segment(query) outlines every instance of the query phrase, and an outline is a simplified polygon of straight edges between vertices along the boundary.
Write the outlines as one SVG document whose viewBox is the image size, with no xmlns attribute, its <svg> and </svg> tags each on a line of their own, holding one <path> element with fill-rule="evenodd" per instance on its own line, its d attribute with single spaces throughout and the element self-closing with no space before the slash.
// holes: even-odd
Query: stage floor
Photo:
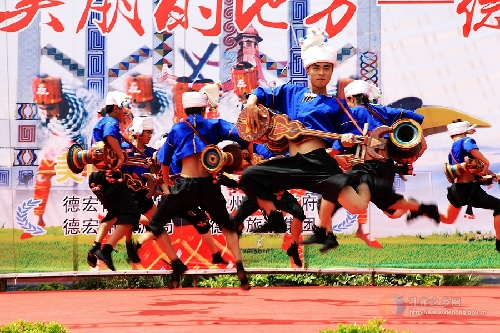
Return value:
<svg viewBox="0 0 500 333">
<path fill-rule="evenodd" d="M 374 318 L 382 318 L 386 320 L 383 326 L 401 331 L 422 332 L 500 332 L 500 287 L 273 287 L 267 288 L 257 287 L 246 292 L 236 288 L 209 289 L 205 288 L 186 288 L 174 290 L 162 289 L 142 289 L 89 291 L 9 292 L 0 293 L 0 323 L 5 324 L 20 319 L 31 321 L 56 321 L 66 326 L 74 333 L 192 332 L 285 333 L 316 333 L 325 328 L 335 329 L 338 323 L 362 323 Z"/>
</svg>

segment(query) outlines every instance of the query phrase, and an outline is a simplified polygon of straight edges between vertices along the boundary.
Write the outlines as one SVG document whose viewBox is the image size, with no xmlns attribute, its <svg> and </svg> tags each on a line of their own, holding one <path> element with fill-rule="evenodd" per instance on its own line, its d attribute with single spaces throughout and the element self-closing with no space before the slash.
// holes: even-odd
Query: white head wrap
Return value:
<svg viewBox="0 0 500 333">
<path fill-rule="evenodd" d="M 118 91 L 111 91 L 113 92 L 108 92 L 106 98 L 106 105 L 116 105 L 121 108 L 123 107 L 128 108 L 130 104 L 130 96 L 122 92 Z"/>
<path fill-rule="evenodd" d="M 220 101 L 221 90 L 221 86 L 216 83 L 212 83 L 214 84 L 208 84 L 204 86 L 200 89 L 200 92 L 204 93 L 207 95 L 208 101 L 212 107 L 217 107 Z"/>
<path fill-rule="evenodd" d="M 466 133 L 469 129 L 470 125 L 468 121 L 460 121 L 462 122 L 457 122 L 451 123 L 447 125 L 448 134 L 451 136 Z"/>
<path fill-rule="evenodd" d="M 378 87 L 371 83 L 361 80 L 355 80 L 348 84 L 344 89 L 345 98 L 360 94 L 365 94 L 370 100 L 374 99 L 378 99 L 380 97 L 381 93 Z"/>
<path fill-rule="evenodd" d="M 140 135 L 142 135 L 143 131 L 146 130 L 154 130 L 153 118 L 148 116 L 141 116 L 139 117 L 134 117 L 133 119 L 133 123 L 131 129 L 134 132 Z"/>
<path fill-rule="evenodd" d="M 300 38 L 299 43 L 301 47 L 301 56 L 303 63 L 304 68 L 308 67 L 312 64 L 320 62 L 328 62 L 335 66 L 336 60 L 336 53 L 334 49 L 324 44 L 328 39 L 328 34 L 316 27 L 311 27 L 313 28 L 308 28 L 306 37 Z"/>
<path fill-rule="evenodd" d="M 207 105 L 207 101 L 208 99 L 206 94 L 202 92 L 184 92 L 182 96 L 182 102 L 183 108 L 200 107 L 206 107 Z"/>
</svg>

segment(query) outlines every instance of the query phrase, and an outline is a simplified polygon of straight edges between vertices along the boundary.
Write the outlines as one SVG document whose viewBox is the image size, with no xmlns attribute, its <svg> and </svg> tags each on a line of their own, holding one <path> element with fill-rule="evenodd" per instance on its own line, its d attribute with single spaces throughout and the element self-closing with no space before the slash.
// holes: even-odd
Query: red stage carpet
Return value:
<svg viewBox="0 0 500 333">
<path fill-rule="evenodd" d="M 236 288 L 213 289 L 199 288 L 189 288 L 173 290 L 162 289 L 85 291 L 19 292 L 5 292 L 0 294 L 0 323 L 4 324 L 20 319 L 31 321 L 56 321 L 66 326 L 74 333 L 88 333 L 185 332 L 292 333 L 307 332 L 316 333 L 325 328 L 335 329 L 338 323 L 363 323 L 376 317 L 386 319 L 385 327 L 414 332 L 500 332 L 500 287 L 294 287 L 264 288 L 260 287 L 244 292 Z"/>
</svg>

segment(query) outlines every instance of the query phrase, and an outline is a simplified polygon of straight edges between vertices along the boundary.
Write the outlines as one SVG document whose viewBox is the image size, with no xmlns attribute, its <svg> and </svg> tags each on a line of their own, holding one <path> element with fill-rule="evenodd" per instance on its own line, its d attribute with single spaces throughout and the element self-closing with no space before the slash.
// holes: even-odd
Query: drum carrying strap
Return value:
<svg viewBox="0 0 500 333">
<path fill-rule="evenodd" d="M 213 144 L 207 141 L 197 130 L 192 124 L 185 119 L 184 118 L 184 122 L 193 130 L 194 134 L 198 136 L 206 145 L 213 145 Z"/>
<path fill-rule="evenodd" d="M 363 135 L 363 131 L 356 121 L 352 116 L 350 112 L 348 111 L 338 97 L 334 97 L 337 102 L 344 112 L 349 118 L 353 123 L 360 133 L 362 135 Z"/>
<path fill-rule="evenodd" d="M 366 108 L 372 115 L 377 117 L 384 125 L 389 126 L 390 126 L 382 116 L 373 110 L 373 108 L 368 104 L 364 104 L 364 105 Z"/>
</svg>

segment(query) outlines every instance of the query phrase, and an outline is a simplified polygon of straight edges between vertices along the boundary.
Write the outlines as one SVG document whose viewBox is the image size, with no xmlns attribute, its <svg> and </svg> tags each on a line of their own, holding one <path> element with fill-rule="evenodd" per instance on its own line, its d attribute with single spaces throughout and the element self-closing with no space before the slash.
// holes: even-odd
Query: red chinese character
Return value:
<svg viewBox="0 0 500 333">
<path fill-rule="evenodd" d="M 248 8 L 244 14 L 243 11 L 243 0 L 235 0 L 235 12 L 234 16 L 235 24 L 240 32 L 245 30 L 244 29 L 248 27 L 255 16 L 257 16 L 259 22 L 263 25 L 267 27 L 282 29 L 288 29 L 288 22 L 272 22 L 264 21 L 261 14 L 262 7 L 267 4 L 273 9 L 278 7 L 287 0 L 255 0 L 255 3 Z"/>
<path fill-rule="evenodd" d="M 84 27 L 89 18 L 91 10 L 100 14 L 100 20 L 95 19 L 94 22 L 100 31 L 104 34 L 111 32 L 116 22 L 118 13 L 119 11 L 123 16 L 131 25 L 140 37 L 144 34 L 144 31 L 141 20 L 139 17 L 137 8 L 138 4 L 138 0 L 118 0 L 111 12 L 112 16 L 108 25 L 108 13 L 112 6 L 109 0 L 103 0 L 102 5 L 93 5 L 93 0 L 87 0 L 87 4 L 81 19 L 80 20 L 77 29 L 77 33 Z M 130 3 L 134 1 L 133 7 Z"/>
<path fill-rule="evenodd" d="M 166 32 L 171 33 L 176 26 L 180 25 L 186 30 L 188 26 L 187 8 L 188 4 L 188 0 L 184 0 L 184 9 L 180 8 L 179 6 L 175 6 L 176 0 L 161 0 L 154 11 L 153 14 L 157 32 Z"/>
<path fill-rule="evenodd" d="M 465 13 L 466 17 L 466 20 L 463 26 L 463 36 L 468 37 L 470 33 L 471 27 L 476 31 L 483 26 L 498 29 L 500 29 L 500 16 L 494 16 L 497 22 L 497 25 L 485 24 L 492 14 L 500 9 L 500 2 L 494 0 L 490 1 L 486 0 L 463 0 L 457 7 L 457 13 L 460 14 Z M 481 14 L 486 14 L 481 21 L 477 23 L 472 27 L 472 23 L 473 15 L 476 4 L 476 2 L 483 6 L 480 10 Z M 467 7 L 472 3 L 472 7 L 469 11 Z"/>
<path fill-rule="evenodd" d="M 54 7 L 65 3 L 63 1 L 53 0 L 21 0 L 16 5 L 13 11 L 0 12 L 0 23 L 4 22 L 10 19 L 17 19 L 16 23 L 8 24 L 4 27 L 0 28 L 0 31 L 11 32 L 17 32 L 31 25 L 38 13 L 40 9 Z M 51 26 L 57 31 L 61 29 L 62 25 L 58 19 L 51 15 L 51 21 L 48 26 Z"/>
<path fill-rule="evenodd" d="M 313 15 L 307 17 L 304 21 L 305 25 L 313 25 L 323 18 L 323 17 L 328 16 L 327 23 L 325 30 L 328 33 L 329 37 L 333 37 L 343 30 L 352 18 L 357 9 L 356 5 L 346 0 L 334 0 L 328 8 L 324 10 Z M 344 5 L 347 6 L 347 10 L 343 17 L 339 20 L 337 24 L 332 24 L 332 12 Z"/>
<path fill-rule="evenodd" d="M 217 0 L 217 5 L 215 11 L 215 15 L 216 17 L 214 26 L 210 29 L 203 29 L 193 27 L 197 30 L 204 36 L 219 36 L 221 33 L 222 28 L 221 24 L 222 16 L 222 0 Z M 212 17 L 212 10 L 209 8 L 203 6 L 199 6 L 200 12 L 202 16 L 206 19 Z"/>
</svg>

